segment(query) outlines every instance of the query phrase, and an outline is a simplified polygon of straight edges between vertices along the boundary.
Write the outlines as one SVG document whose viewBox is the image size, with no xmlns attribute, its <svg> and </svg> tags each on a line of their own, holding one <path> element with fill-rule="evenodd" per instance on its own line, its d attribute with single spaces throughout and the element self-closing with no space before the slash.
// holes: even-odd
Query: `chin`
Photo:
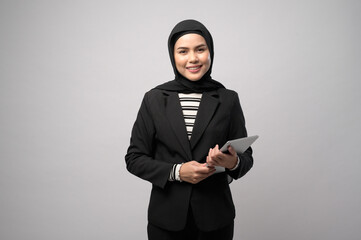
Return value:
<svg viewBox="0 0 361 240">
<path fill-rule="evenodd" d="M 188 77 L 186 76 L 187 79 L 191 81 L 195 81 L 193 82 L 198 81 L 203 77 L 190 76 Z"/>
<path fill-rule="evenodd" d="M 187 79 L 193 82 L 199 81 L 200 79 L 201 78 L 197 79 L 199 78 L 195 79 Z"/>
</svg>

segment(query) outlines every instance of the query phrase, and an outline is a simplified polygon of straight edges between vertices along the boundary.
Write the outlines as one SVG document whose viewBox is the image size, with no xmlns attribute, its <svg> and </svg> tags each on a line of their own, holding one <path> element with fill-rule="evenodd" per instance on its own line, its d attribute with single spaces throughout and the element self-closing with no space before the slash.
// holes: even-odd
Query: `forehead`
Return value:
<svg viewBox="0 0 361 240">
<path fill-rule="evenodd" d="M 190 33 L 182 36 L 176 41 L 175 46 L 174 48 L 181 47 L 191 47 L 198 46 L 202 44 L 203 44 L 207 45 L 205 40 L 204 37 L 198 34 L 194 33 Z"/>
</svg>

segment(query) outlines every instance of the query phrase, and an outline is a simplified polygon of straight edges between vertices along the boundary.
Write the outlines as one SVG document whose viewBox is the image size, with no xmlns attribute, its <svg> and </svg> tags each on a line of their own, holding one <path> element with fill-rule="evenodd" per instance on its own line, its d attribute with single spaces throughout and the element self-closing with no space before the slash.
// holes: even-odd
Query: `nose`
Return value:
<svg viewBox="0 0 361 240">
<path fill-rule="evenodd" d="M 198 62 L 198 58 L 197 54 L 193 51 L 192 50 L 189 54 L 189 62 L 193 63 Z"/>
</svg>

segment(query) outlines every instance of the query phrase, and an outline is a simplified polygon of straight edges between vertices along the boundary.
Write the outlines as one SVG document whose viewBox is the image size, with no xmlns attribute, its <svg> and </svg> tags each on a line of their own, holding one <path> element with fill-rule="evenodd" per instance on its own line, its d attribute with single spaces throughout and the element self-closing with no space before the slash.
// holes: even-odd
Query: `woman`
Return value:
<svg viewBox="0 0 361 240">
<path fill-rule="evenodd" d="M 227 89 L 220 83 L 211 78 L 214 53 L 212 36 L 203 24 L 194 20 L 185 20 L 176 25 L 169 36 L 168 47 L 171 61 L 175 75 L 174 80 L 158 86 L 146 93 L 142 102 L 137 118 L 133 127 L 130 145 L 125 158 L 128 170 L 135 175 L 152 183 L 152 189 L 148 212 L 148 239 L 223 239 L 233 239 L 233 222 L 235 215 L 235 210 L 229 186 L 228 178 L 238 179 L 248 172 L 253 164 L 252 151 L 250 147 L 244 154 L 237 154 L 230 146 L 227 153 L 220 152 L 218 148 L 228 140 L 247 136 L 244 117 L 239 101 L 237 93 Z M 217 166 L 225 168 L 225 171 L 216 171 Z"/>
</svg>

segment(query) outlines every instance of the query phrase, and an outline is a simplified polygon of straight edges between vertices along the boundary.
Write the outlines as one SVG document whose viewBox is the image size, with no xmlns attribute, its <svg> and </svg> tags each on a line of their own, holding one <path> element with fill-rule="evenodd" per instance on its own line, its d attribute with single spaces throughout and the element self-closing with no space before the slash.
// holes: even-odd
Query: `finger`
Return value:
<svg viewBox="0 0 361 240">
<path fill-rule="evenodd" d="M 228 149 L 229 153 L 234 156 L 237 155 L 236 151 L 234 150 L 232 146 L 229 146 Z"/>
<path fill-rule="evenodd" d="M 213 165 L 211 166 L 215 166 L 219 165 L 219 164 L 218 160 L 216 156 L 214 156 L 210 158 L 210 163 Z"/>
<path fill-rule="evenodd" d="M 203 163 L 202 166 L 204 168 L 213 168 L 215 167 L 211 165 L 208 161 L 209 157 L 207 157 L 207 159 L 206 163 Z"/>
<path fill-rule="evenodd" d="M 212 167 L 208 167 L 211 173 L 212 172 L 216 170 L 214 166 L 210 166 Z"/>
<path fill-rule="evenodd" d="M 208 177 L 212 175 L 216 172 L 216 169 L 215 168 L 207 174 L 207 178 Z"/>
<path fill-rule="evenodd" d="M 218 157 L 218 155 L 222 155 L 223 153 L 221 150 L 220 152 L 219 145 L 216 145 L 215 149 L 215 153 Z"/>
<path fill-rule="evenodd" d="M 215 174 L 213 173 L 217 170 L 214 168 L 210 169 L 206 174 L 205 172 L 203 176 L 204 178 L 204 179 L 208 177 L 213 174 Z"/>
<path fill-rule="evenodd" d="M 208 168 L 205 164 L 204 167 L 198 169 L 197 172 L 199 174 L 204 174 L 206 175 L 211 172 L 215 171 L 215 168 L 213 166 L 209 167 Z"/>
<path fill-rule="evenodd" d="M 215 152 L 212 159 L 218 162 L 223 160 L 224 156 L 224 152 L 223 154 L 220 150 L 219 152 L 219 149 L 215 149 Z"/>
<path fill-rule="evenodd" d="M 209 162 L 210 158 L 211 160 L 212 152 L 212 148 L 210 148 L 208 153 L 207 160 L 205 161 Z"/>
<path fill-rule="evenodd" d="M 222 161 L 222 160 L 219 155 L 222 154 L 219 150 L 219 148 L 218 143 L 214 148 L 210 150 L 209 158 L 209 162 L 214 166 L 218 166 L 220 165 L 220 161 Z"/>
<path fill-rule="evenodd" d="M 224 154 L 220 151 L 218 150 L 220 149 L 215 149 L 214 154 L 214 158 L 217 162 L 218 161 L 222 159 L 221 155 Z"/>
<path fill-rule="evenodd" d="M 207 155 L 206 161 L 207 167 L 213 167 L 213 164 L 210 157 L 208 156 Z"/>
<path fill-rule="evenodd" d="M 214 148 L 211 148 L 209 152 L 209 156 L 212 157 L 214 154 Z"/>
</svg>

